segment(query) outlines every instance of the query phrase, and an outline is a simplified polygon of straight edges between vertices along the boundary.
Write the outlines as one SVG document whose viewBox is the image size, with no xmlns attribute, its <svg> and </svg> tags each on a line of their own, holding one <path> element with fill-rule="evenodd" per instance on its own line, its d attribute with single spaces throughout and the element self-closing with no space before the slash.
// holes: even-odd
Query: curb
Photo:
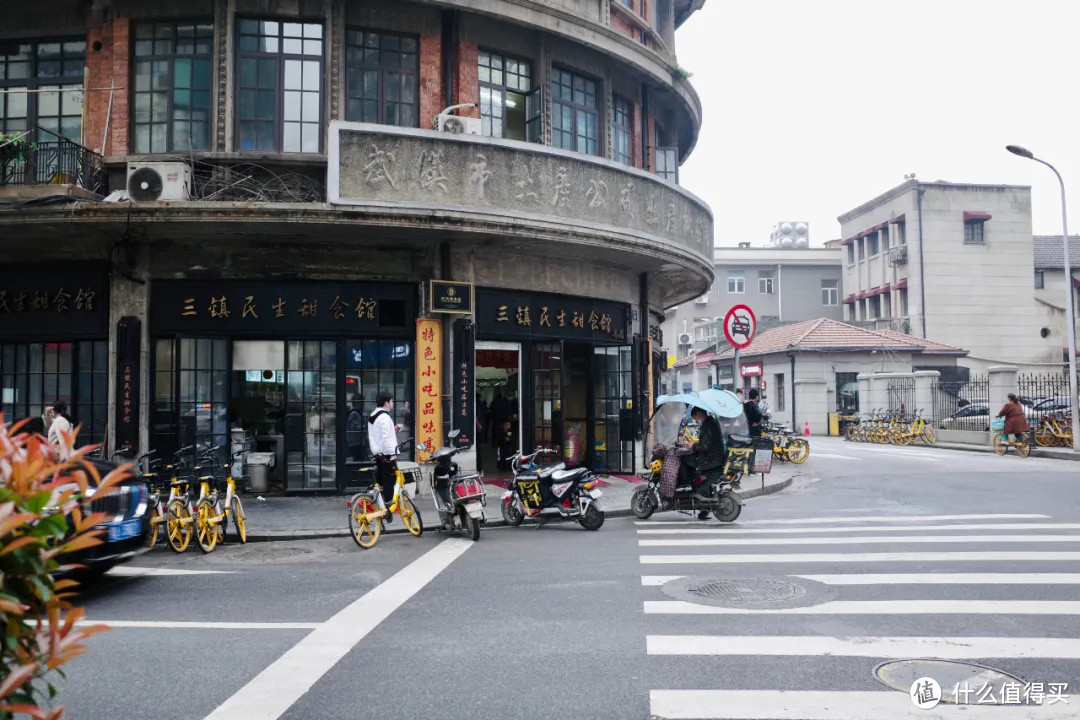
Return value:
<svg viewBox="0 0 1080 720">
<path fill-rule="evenodd" d="M 931 445 L 921 445 L 917 447 L 944 450 L 952 450 L 964 452 L 986 453 L 993 454 L 993 448 L 989 446 L 958 443 L 936 443 Z M 1048 452 L 1046 449 L 1042 449 L 1037 446 L 1033 445 L 1031 449 L 1030 457 L 1068 461 L 1080 462 L 1080 453 L 1070 453 L 1066 450 Z"/>
<path fill-rule="evenodd" d="M 347 529 L 337 530 L 283 531 L 262 534 L 248 533 L 247 543 L 260 542 L 279 542 L 303 540 L 328 539 L 342 537 L 352 537 Z M 791 486 L 795 478 L 794 476 L 783 481 L 760 488 L 744 491 L 740 491 L 740 495 L 744 500 L 777 493 Z M 605 518 L 617 518 L 634 516 L 629 508 L 605 511 Z M 480 527 L 484 528 L 504 527 L 507 523 L 500 518 L 489 520 Z M 383 530 L 383 534 L 402 534 L 408 532 L 399 523 L 395 523 L 395 527 Z M 426 525 L 425 529 L 431 531 L 439 530 Z M 554 517 L 555 521 L 563 522 L 562 518 Z"/>
</svg>

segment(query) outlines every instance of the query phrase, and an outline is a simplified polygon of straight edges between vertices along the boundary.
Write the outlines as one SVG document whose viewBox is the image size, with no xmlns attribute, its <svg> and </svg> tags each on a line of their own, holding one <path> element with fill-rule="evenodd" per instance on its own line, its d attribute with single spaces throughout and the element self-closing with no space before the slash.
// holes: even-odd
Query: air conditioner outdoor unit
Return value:
<svg viewBox="0 0 1080 720">
<path fill-rule="evenodd" d="M 688 345 L 692 344 L 692 336 L 688 333 L 683 333 L 678 336 L 678 341 L 680 345 Z"/>
<path fill-rule="evenodd" d="M 190 200 L 192 180 L 190 167 L 186 163 L 178 162 L 134 162 L 128 164 L 127 175 L 127 192 L 130 199 L 136 202 L 171 201 L 185 201 Z"/>
<path fill-rule="evenodd" d="M 453 134 L 470 135 L 481 135 L 481 121 L 476 118 L 467 117 L 445 114 L 436 115 L 436 130 Z"/>
</svg>

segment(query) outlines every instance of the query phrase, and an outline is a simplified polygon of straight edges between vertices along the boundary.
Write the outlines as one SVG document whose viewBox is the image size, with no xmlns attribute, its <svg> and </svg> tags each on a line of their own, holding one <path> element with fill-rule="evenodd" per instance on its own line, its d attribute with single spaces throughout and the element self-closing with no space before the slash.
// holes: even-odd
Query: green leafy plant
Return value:
<svg viewBox="0 0 1080 720">
<path fill-rule="evenodd" d="M 23 164 L 27 162 L 31 153 L 37 148 L 37 144 L 26 139 L 30 136 L 22 132 L 14 133 L 0 133 L 0 162 L 6 162 L 17 164 Z"/>
<path fill-rule="evenodd" d="M 0 719 L 6 720 L 17 713 L 45 720 L 56 720 L 63 715 L 64 707 L 51 707 L 58 692 L 51 682 L 52 674 L 64 675 L 60 667 L 85 651 L 84 640 L 107 627 L 80 625 L 85 611 L 71 604 L 75 579 L 56 579 L 57 572 L 78 566 L 61 566 L 61 556 L 101 544 L 99 524 L 107 519 L 106 514 L 85 512 L 91 500 L 116 491 L 117 485 L 128 473 L 129 465 L 115 469 L 103 479 L 86 457 L 93 447 L 73 449 L 78 430 L 65 436 L 58 447 L 52 447 L 44 438 L 22 431 L 25 421 L 9 426 L 0 414 L 0 624 L 5 632 L 0 652 Z"/>
<path fill-rule="evenodd" d="M 680 65 L 676 64 L 676 71 L 678 75 L 684 79 L 689 79 L 693 76 L 692 72 Z"/>
</svg>

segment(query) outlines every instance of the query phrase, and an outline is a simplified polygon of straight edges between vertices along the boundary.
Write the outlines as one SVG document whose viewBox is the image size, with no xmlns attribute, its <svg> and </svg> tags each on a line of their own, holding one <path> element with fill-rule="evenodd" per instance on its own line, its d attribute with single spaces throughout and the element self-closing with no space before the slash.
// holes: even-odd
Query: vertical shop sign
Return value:
<svg viewBox="0 0 1080 720">
<path fill-rule="evenodd" d="M 419 452 L 417 456 L 420 462 L 426 461 L 435 450 L 442 446 L 442 406 L 441 401 L 442 375 L 442 321 L 438 319 L 417 319 L 416 356 L 416 443 L 425 445 L 427 449 Z"/>
<path fill-rule="evenodd" d="M 655 406 L 654 365 L 653 340 L 651 337 L 646 339 L 647 367 L 647 390 L 645 407 L 643 408 L 644 420 L 647 422 Z"/>
<path fill-rule="evenodd" d="M 139 422 L 141 321 L 137 317 L 126 316 L 121 318 L 117 325 L 116 362 L 116 402 L 115 413 L 116 441 L 115 446 L 117 450 L 131 450 L 137 454 L 139 443 Z"/>
<path fill-rule="evenodd" d="M 466 320 L 459 320 L 454 323 L 453 334 L 454 371 L 453 378 L 452 427 L 461 431 L 453 443 L 457 447 L 463 447 L 474 444 L 475 436 L 477 432 L 475 413 L 474 372 L 475 360 L 475 324 Z"/>
</svg>

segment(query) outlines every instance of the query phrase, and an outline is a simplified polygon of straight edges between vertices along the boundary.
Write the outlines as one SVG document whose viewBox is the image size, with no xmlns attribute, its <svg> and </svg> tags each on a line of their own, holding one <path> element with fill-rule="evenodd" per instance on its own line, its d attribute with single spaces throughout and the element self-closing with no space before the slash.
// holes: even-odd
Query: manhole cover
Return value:
<svg viewBox="0 0 1080 720">
<path fill-rule="evenodd" d="M 1037 704 L 1025 690 L 1027 683 L 1018 677 L 1004 671 L 969 662 L 934 659 L 905 659 L 882 662 L 874 668 L 874 676 L 887 687 L 910 694 L 926 692 L 925 688 L 914 687 L 917 681 L 932 686 L 936 683 L 935 693 L 939 702 L 950 704 L 985 705 L 990 704 L 1004 705 Z"/>
<path fill-rule="evenodd" d="M 806 593 L 806 588 L 789 581 L 763 578 L 737 578 L 733 579 L 707 580 L 698 584 L 692 584 L 687 587 L 687 592 L 705 599 L 739 603 L 748 601 L 769 602 L 783 602 L 803 597 Z"/>
<path fill-rule="evenodd" d="M 735 577 L 683 577 L 674 579 L 661 586 L 661 591 L 670 597 L 686 602 L 722 607 L 749 609 L 779 609 L 811 606 L 834 599 L 837 591 L 819 582 L 784 576 L 739 576 Z"/>
</svg>

